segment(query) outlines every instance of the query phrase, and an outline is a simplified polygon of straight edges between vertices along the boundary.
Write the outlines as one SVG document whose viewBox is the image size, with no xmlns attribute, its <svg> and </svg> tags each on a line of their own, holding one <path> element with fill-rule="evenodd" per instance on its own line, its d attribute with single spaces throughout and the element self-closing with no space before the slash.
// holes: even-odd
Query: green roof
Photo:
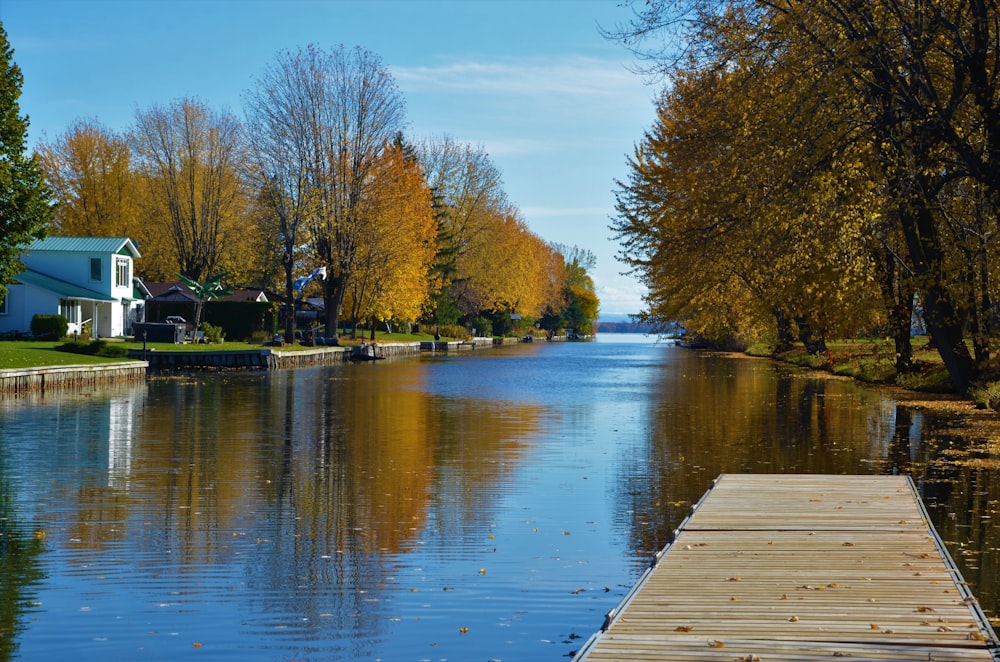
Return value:
<svg viewBox="0 0 1000 662">
<path fill-rule="evenodd" d="M 38 287 L 57 294 L 62 298 L 101 301 L 115 301 L 112 297 L 41 273 L 28 269 L 16 276 L 15 280 L 20 282 Z"/>
<path fill-rule="evenodd" d="M 62 251 L 66 252 L 128 254 L 135 258 L 141 257 L 137 248 L 131 240 L 125 237 L 85 237 L 51 236 L 33 242 L 26 247 L 26 251 Z"/>
</svg>

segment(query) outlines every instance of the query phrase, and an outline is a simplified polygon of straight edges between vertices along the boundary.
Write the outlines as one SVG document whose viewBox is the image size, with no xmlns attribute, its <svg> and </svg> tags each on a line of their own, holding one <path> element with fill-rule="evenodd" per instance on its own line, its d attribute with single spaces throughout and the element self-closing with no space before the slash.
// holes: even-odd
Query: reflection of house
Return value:
<svg viewBox="0 0 1000 662">
<path fill-rule="evenodd" d="M 133 260 L 141 256 L 129 238 L 84 237 L 50 237 L 30 243 L 20 258 L 26 268 L 8 285 L 8 296 L 0 302 L 0 332 L 29 332 L 32 318 L 36 314 L 61 314 L 68 320 L 70 333 L 79 333 L 86 322 L 92 322 L 91 332 L 94 337 L 112 337 L 125 335 L 130 331 L 132 307 L 136 302 L 133 292 Z"/>
</svg>

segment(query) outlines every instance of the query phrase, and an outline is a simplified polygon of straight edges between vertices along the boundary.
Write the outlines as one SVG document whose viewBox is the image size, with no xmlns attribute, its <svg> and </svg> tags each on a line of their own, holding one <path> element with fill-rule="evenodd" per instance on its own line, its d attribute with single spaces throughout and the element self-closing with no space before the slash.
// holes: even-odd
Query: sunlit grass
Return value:
<svg viewBox="0 0 1000 662">
<path fill-rule="evenodd" d="M 129 359 L 98 356 L 57 351 L 56 347 L 65 344 L 70 338 L 57 341 L 0 340 L 0 370 L 70 365 L 82 365 L 121 362 Z M 106 343 L 123 346 L 128 349 L 145 349 L 155 351 L 212 351 L 231 352 L 263 349 L 264 345 L 259 342 L 228 341 L 218 344 L 201 344 L 145 343 L 128 340 L 108 339 Z M 433 335 L 376 332 L 376 342 L 416 342 L 433 340 Z M 357 340 L 343 335 L 339 340 L 341 345 L 349 346 L 370 340 L 367 331 L 363 336 L 359 333 Z M 282 352 L 310 350 L 317 347 L 293 343 L 275 349 Z"/>
<path fill-rule="evenodd" d="M 55 347 L 64 341 L 0 341 L 0 370 L 69 365 L 84 365 L 120 362 L 128 359 L 121 359 L 77 354 L 57 351 Z"/>
</svg>

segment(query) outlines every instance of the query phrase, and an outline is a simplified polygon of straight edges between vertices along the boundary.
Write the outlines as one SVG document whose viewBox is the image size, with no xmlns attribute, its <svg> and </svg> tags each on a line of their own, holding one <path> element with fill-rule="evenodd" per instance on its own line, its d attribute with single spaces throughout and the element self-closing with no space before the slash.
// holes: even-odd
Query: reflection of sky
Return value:
<svg viewBox="0 0 1000 662">
<path fill-rule="evenodd" d="M 208 374 L 189 380 L 155 382 L 145 391 L 0 408 L 1 471 L 19 484 L 20 517 L 46 526 L 46 578 L 22 646 L 26 659 L 53 659 L 75 647 L 84 659 L 130 656 L 164 660 L 195 654 L 246 659 L 557 659 L 578 648 L 622 597 L 648 561 L 671 504 L 700 496 L 703 474 L 751 450 L 710 436 L 715 431 L 743 432 L 777 405 L 766 362 L 734 366 L 642 337 L 603 337 L 592 343 L 537 343 L 444 356 L 250 375 Z M 805 433 L 788 448 L 760 443 L 769 452 L 819 453 Z M 813 402 L 858 405 L 841 386 L 832 386 Z M 800 403 L 809 391 L 793 384 L 788 396 Z M 880 444 L 855 427 L 856 445 Z M 832 454 L 837 455 L 846 428 L 833 435 Z M 697 380 L 715 380 L 700 392 Z"/>
</svg>

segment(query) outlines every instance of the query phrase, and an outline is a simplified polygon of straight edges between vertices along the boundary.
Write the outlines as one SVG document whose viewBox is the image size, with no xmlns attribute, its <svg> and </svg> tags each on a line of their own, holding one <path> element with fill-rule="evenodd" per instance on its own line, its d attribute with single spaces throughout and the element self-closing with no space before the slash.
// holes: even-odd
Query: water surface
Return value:
<svg viewBox="0 0 1000 662">
<path fill-rule="evenodd" d="M 997 528 L 992 521 L 1000 490 L 991 482 L 991 460 L 975 465 L 953 461 L 951 451 L 975 441 L 954 434 L 948 423 L 899 406 L 887 396 L 846 381 L 810 378 L 769 362 L 691 352 L 641 336 L 606 335 L 591 343 L 537 343 L 448 355 L 286 371 L 209 373 L 158 378 L 141 385 L 84 393 L 0 401 L 0 547 L 4 552 L 0 658 L 35 660 L 175 659 L 304 660 L 548 660 L 568 657 L 598 628 L 713 479 L 722 472 L 912 473 L 925 496 L 933 517 L 989 613 L 996 613 Z"/>
</svg>

